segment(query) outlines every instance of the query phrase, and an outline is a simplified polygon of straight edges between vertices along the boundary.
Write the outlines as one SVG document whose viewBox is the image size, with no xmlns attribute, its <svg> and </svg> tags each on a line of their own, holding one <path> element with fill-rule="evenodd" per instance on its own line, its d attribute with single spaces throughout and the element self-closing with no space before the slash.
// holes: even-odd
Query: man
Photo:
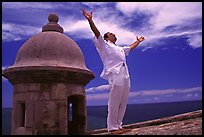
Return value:
<svg viewBox="0 0 204 137">
<path fill-rule="evenodd" d="M 126 62 L 126 58 L 125 57 L 129 54 L 130 50 L 131 50 L 138 46 L 141 41 L 145 40 L 143 36 L 139 38 L 136 35 L 137 41 L 130 45 L 131 46 L 127 46 L 121 47 L 116 45 L 116 41 L 117 39 L 114 33 L 109 32 L 105 33 L 103 39 L 99 31 L 95 25 L 92 19 L 92 11 L 91 13 L 87 13 L 83 8 L 82 11 L 84 16 L 85 16 L 89 23 L 91 29 L 95 35 L 94 40 L 93 40 L 95 44 L 97 50 L 101 58 L 102 62 L 104 66 L 103 70 L 101 74 L 101 77 L 107 80 L 108 80 L 110 89 L 108 104 L 108 108 L 107 127 L 108 131 L 112 134 L 121 134 L 130 130 L 126 128 L 122 128 L 122 120 L 124 116 L 126 109 L 130 87 L 130 81 L 128 69 Z"/>
</svg>

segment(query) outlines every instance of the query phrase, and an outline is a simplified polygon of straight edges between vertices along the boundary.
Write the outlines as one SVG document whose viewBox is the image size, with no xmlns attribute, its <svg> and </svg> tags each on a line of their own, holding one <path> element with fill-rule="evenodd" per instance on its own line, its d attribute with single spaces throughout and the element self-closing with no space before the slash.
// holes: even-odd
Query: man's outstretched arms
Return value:
<svg viewBox="0 0 204 137">
<path fill-rule="evenodd" d="M 143 39 L 144 41 L 145 39 L 142 35 L 139 39 L 138 36 L 136 36 L 137 41 L 130 45 L 131 50 L 137 47 L 141 41 L 142 43 Z"/>
<path fill-rule="evenodd" d="M 95 35 L 97 39 L 99 38 L 100 34 L 99 30 L 97 28 L 94 23 L 92 19 L 92 12 L 88 13 L 87 14 L 86 10 L 82 9 L 82 12 L 85 17 L 88 21 L 91 29 Z M 137 47 L 141 41 L 142 42 L 144 40 L 145 40 L 143 36 L 142 35 L 139 39 L 138 36 L 136 36 L 137 41 L 130 45 L 130 48 L 131 50 Z"/>
<path fill-rule="evenodd" d="M 99 35 L 100 37 L 100 32 L 99 31 L 95 25 L 92 19 L 92 13 L 91 11 L 89 15 L 83 8 L 82 11 L 84 16 L 85 16 L 89 23 L 91 29 L 95 35 L 98 40 Z"/>
</svg>

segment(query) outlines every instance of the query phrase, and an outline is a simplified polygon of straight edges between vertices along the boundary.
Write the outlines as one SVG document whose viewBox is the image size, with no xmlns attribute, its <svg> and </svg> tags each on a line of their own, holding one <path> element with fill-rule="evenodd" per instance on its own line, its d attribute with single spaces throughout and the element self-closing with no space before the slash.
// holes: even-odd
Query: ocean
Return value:
<svg viewBox="0 0 204 137">
<path fill-rule="evenodd" d="M 161 118 L 169 116 L 171 116 L 184 113 L 198 110 L 202 109 L 202 99 L 198 101 L 177 102 L 163 103 L 142 104 L 128 104 L 125 115 L 123 121 L 123 125 L 136 123 L 139 122 Z M 107 110 L 107 106 L 87 106 L 87 130 L 93 130 L 102 128 L 106 128 Z M 2 108 L 2 134 L 5 135 L 10 135 L 11 131 L 11 115 L 12 109 L 10 108 Z"/>
</svg>

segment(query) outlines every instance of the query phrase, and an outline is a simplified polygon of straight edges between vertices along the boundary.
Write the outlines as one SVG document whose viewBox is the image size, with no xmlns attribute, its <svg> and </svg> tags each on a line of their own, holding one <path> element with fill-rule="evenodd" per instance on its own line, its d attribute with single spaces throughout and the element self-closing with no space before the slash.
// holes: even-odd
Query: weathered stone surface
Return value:
<svg viewBox="0 0 204 137">
<path fill-rule="evenodd" d="M 202 110 L 197 110 L 199 111 L 195 111 L 191 112 L 164 118 L 153 120 L 126 125 L 123 127 L 127 127 L 132 129 L 131 131 L 123 134 L 121 135 L 202 135 Z M 107 135 L 109 134 L 106 129 L 98 129 L 100 130 L 95 130 L 87 132 L 87 134 L 96 135 Z"/>
<path fill-rule="evenodd" d="M 202 135 L 202 117 L 198 118 L 189 119 L 181 121 L 168 123 L 159 125 L 143 127 L 139 128 L 135 128 L 130 132 L 124 134 L 127 135 Z"/>
</svg>

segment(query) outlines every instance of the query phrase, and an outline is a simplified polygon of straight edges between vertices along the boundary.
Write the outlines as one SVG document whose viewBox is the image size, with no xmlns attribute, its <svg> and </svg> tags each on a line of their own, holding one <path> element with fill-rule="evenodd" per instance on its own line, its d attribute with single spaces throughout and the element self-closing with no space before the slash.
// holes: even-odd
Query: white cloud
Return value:
<svg viewBox="0 0 204 137">
<path fill-rule="evenodd" d="M 145 27 L 141 30 L 141 34 L 145 35 L 146 37 L 146 41 L 150 41 L 171 36 L 177 36 L 188 35 L 189 33 L 189 40 L 194 39 L 190 42 L 190 46 L 195 47 L 200 47 L 202 46 L 201 39 L 200 35 L 192 35 L 191 36 L 192 32 L 190 24 L 192 20 L 197 19 L 201 19 L 202 17 L 202 3 L 200 2 L 163 2 L 165 3 L 159 2 L 138 2 L 132 3 L 124 2 L 121 2 L 117 3 L 116 7 L 125 14 L 130 17 L 134 16 L 136 12 L 151 15 L 151 17 L 149 21 L 150 26 L 142 26 Z M 179 28 L 183 26 L 187 26 L 189 27 L 189 31 L 185 31 L 185 33 L 184 34 L 182 30 L 175 33 L 175 30 L 172 34 L 172 32 L 161 32 L 167 27 L 169 26 L 176 26 L 176 28 Z M 200 25 L 200 29 L 195 31 L 197 31 L 202 32 L 202 29 Z"/>
<path fill-rule="evenodd" d="M 125 28 L 120 27 L 120 25 L 124 24 L 122 17 L 115 16 L 114 14 L 110 14 L 115 11 L 109 11 L 105 8 L 99 10 L 93 11 L 93 19 L 96 26 L 102 35 L 107 32 L 111 32 L 115 33 L 118 39 L 117 44 L 122 45 L 132 44 L 135 40 L 136 42 L 136 35 L 132 32 L 128 30 Z M 71 17 L 66 17 L 66 20 L 62 21 L 62 25 L 60 25 L 64 28 L 65 32 L 69 33 L 76 36 L 78 39 L 83 38 L 88 39 L 92 39 L 92 38 L 94 35 L 90 28 L 88 21 L 84 18 L 83 20 L 77 20 Z M 100 14 L 104 12 L 105 12 L 107 13 L 105 14 L 110 16 L 105 19 L 102 15 Z M 106 12 L 110 12 L 111 13 L 108 13 Z M 91 11 L 86 11 L 89 12 Z"/>
<path fill-rule="evenodd" d="M 91 8 L 94 8 L 96 6 L 104 6 L 110 2 L 82 2 L 82 4 Z"/>
<path fill-rule="evenodd" d="M 160 3 L 162 2 L 157 3 L 153 2 L 153 3 L 146 2 L 144 3 L 138 2 L 132 3 L 134 2 L 120 2 L 116 4 L 116 8 L 121 11 L 126 15 L 130 17 L 133 16 L 135 12 L 139 12 L 152 15 L 149 21 L 150 25 L 146 26 L 145 25 L 141 28 L 137 30 L 133 29 L 131 30 L 127 27 L 121 27 L 128 23 L 131 19 L 128 19 L 123 16 L 119 16 L 114 9 L 110 9 L 104 6 L 107 3 L 103 3 L 104 7 L 98 9 L 94 9 L 93 14 L 93 19 L 97 27 L 102 34 L 108 31 L 115 33 L 118 38 L 117 44 L 122 45 L 127 45 L 131 44 L 136 40 L 135 36 L 137 35 L 139 36 L 143 35 L 146 39 L 140 47 L 144 47 L 144 51 L 149 48 L 149 42 L 159 42 L 159 39 L 182 36 L 188 36 L 189 40 L 189 45 L 195 47 L 202 47 L 201 40 L 201 35 L 197 34 L 202 32 L 202 28 L 195 30 L 190 29 L 183 31 L 184 30 L 179 30 L 183 25 L 188 26 L 188 22 L 201 17 L 201 3 Z M 66 25 L 63 25 L 66 31 L 76 35 L 80 33 L 80 38 L 89 38 L 93 37 L 93 34 L 86 19 L 82 20 L 75 20 L 67 19 L 70 23 L 63 23 Z M 172 25 L 176 26 L 177 31 L 163 32 L 165 28 Z M 93 8 L 93 6 L 98 5 L 97 3 L 86 3 Z M 191 11 L 195 12 L 193 15 Z M 175 11 L 177 11 L 175 15 Z M 89 12 L 91 11 L 86 11 Z"/>
<path fill-rule="evenodd" d="M 190 26 L 193 24 L 192 21 L 202 18 L 202 2 L 135 2 L 123 2 L 113 3 L 108 7 L 109 3 L 101 2 L 71 3 L 73 2 L 59 3 L 55 2 L 53 3 L 43 2 L 39 3 L 35 2 L 31 3 L 21 2 L 17 2 L 7 3 L 5 2 L 2 4 L 3 8 L 19 9 L 24 8 L 37 9 L 37 8 L 46 10 L 49 9 L 56 9 L 71 10 L 75 13 L 74 16 L 69 14 L 60 15 L 60 24 L 64 29 L 65 32 L 74 36 L 79 39 L 83 38 L 87 39 L 91 39 L 93 36 L 93 34 L 86 19 L 85 18 L 81 19 L 83 16 L 81 12 L 79 13 L 80 19 L 77 15 L 83 6 L 81 5 L 88 6 L 93 12 L 93 19 L 96 25 L 101 32 L 103 34 L 108 31 L 115 33 L 118 38 L 117 45 L 129 45 L 136 41 L 136 35 L 145 37 L 145 41 L 139 46 L 145 51 L 150 47 L 151 43 L 155 43 L 160 42 L 160 39 L 172 37 L 187 36 L 187 43 L 194 48 L 202 47 L 202 27 L 198 25 L 198 28 L 194 29 Z M 30 26 L 26 26 L 10 23 L 3 23 L 2 27 L 3 29 L 2 36 L 3 40 L 21 40 L 25 35 L 29 36 L 41 31 L 42 25 L 38 28 Z M 147 22 L 143 22 L 141 27 L 137 29 L 134 29 L 127 25 L 132 19 L 136 14 L 144 14 L 149 16 Z M 173 26 L 175 27 L 170 31 L 163 31 L 166 27 Z M 136 28 L 141 19 L 137 19 L 135 23 Z M 185 31 L 181 27 L 188 27 Z M 121 16 L 118 11 L 122 12 L 124 14 Z M 115 8 L 112 6 L 115 4 Z M 152 45 L 151 48 L 155 48 Z"/>
<path fill-rule="evenodd" d="M 193 96 L 197 97 L 199 96 L 198 93 L 202 93 L 202 87 L 193 87 L 195 88 L 178 89 L 173 89 L 157 90 L 143 90 L 136 92 L 130 92 L 129 94 L 129 98 L 133 98 L 143 96 L 149 96 L 154 98 L 152 99 L 157 101 L 162 99 L 161 98 L 157 96 L 161 95 L 167 97 L 172 97 L 172 95 L 177 94 L 182 94 L 186 96 L 184 97 L 192 97 L 192 94 L 196 94 Z M 108 97 L 109 93 L 100 93 L 96 94 L 88 94 L 86 95 L 88 100 L 99 100 L 108 99 Z M 96 87 L 92 87 L 88 89 L 86 89 L 86 92 L 94 92 L 99 91 L 108 90 L 109 86 L 107 85 L 103 85 Z"/>
<path fill-rule="evenodd" d="M 24 39 L 25 37 L 26 35 L 26 37 L 34 35 L 41 32 L 41 28 L 39 28 L 31 26 L 22 25 L 10 23 L 7 23 L 3 22 L 2 25 L 2 40 L 5 41 L 16 41 Z"/>
<path fill-rule="evenodd" d="M 3 75 L 3 71 L 7 68 L 9 67 L 7 66 L 2 66 L 2 73 Z M 7 81 L 9 81 L 4 77 L 2 75 L 2 82 Z"/>
<path fill-rule="evenodd" d="M 180 89 L 177 91 L 180 93 L 188 93 L 197 92 L 201 92 L 202 94 L 202 87 L 194 87 L 194 88 Z"/>
<path fill-rule="evenodd" d="M 63 28 L 65 33 L 68 33 L 69 35 L 73 35 L 78 39 L 89 39 L 94 36 L 93 35 L 93 34 L 90 29 L 89 26 L 88 22 L 85 20 L 77 20 L 73 18 L 68 18 L 70 17 L 66 18 L 67 19 L 60 22 L 62 22 L 61 25 Z"/>
<path fill-rule="evenodd" d="M 153 90 L 143 90 L 136 92 L 130 92 L 130 96 L 134 97 L 137 96 L 146 96 L 161 95 L 170 95 L 179 93 L 184 94 L 188 94 L 196 92 L 201 92 L 202 94 L 202 87 L 194 87 L 194 88 L 178 89 L 169 89 Z"/>
<path fill-rule="evenodd" d="M 101 86 L 93 87 L 86 89 L 86 92 L 95 92 L 100 91 L 109 90 L 109 85 L 99 85 Z"/>
<path fill-rule="evenodd" d="M 195 49 L 196 48 L 202 47 L 202 35 L 196 34 L 194 35 L 192 35 L 188 36 L 187 42 L 188 42 L 191 47 Z"/>
<path fill-rule="evenodd" d="M 164 90 L 152 90 L 144 91 L 140 91 L 142 92 L 141 95 L 160 95 L 169 94 L 173 94 L 179 92 L 175 89 L 166 89 Z"/>
<path fill-rule="evenodd" d="M 193 95 L 196 97 L 198 97 L 199 96 L 197 92 L 196 94 Z"/>
<path fill-rule="evenodd" d="M 152 98 L 156 101 L 159 101 L 161 99 L 157 97 Z"/>
<path fill-rule="evenodd" d="M 5 69 L 9 67 L 7 66 L 2 66 L 2 73 L 4 69 L 5 71 Z"/>
<path fill-rule="evenodd" d="M 194 92 L 186 92 L 183 96 L 184 99 L 202 99 L 202 91 L 201 93 L 197 92 L 193 93 Z"/>
<path fill-rule="evenodd" d="M 34 9 L 50 9 L 59 8 L 64 6 L 64 4 L 60 3 L 43 2 L 42 2 L 3 2 L 2 5 L 3 8 L 18 9 L 27 9 L 25 8 Z"/>
<path fill-rule="evenodd" d="M 129 95 L 131 97 L 133 97 L 141 95 L 141 92 L 139 91 L 137 92 L 130 92 Z"/>
<path fill-rule="evenodd" d="M 191 94 L 187 94 L 186 97 L 191 97 L 193 95 Z"/>
<path fill-rule="evenodd" d="M 147 14 L 152 13 L 157 13 L 160 8 L 162 7 L 163 3 L 159 2 L 160 3 L 150 2 L 130 2 L 132 3 L 128 2 L 118 2 L 116 6 L 117 9 L 121 11 L 126 15 L 129 16 L 133 16 L 131 15 L 135 13 L 133 12 L 147 12 Z"/>
<path fill-rule="evenodd" d="M 108 99 L 109 94 L 107 93 L 103 93 L 101 94 L 88 94 L 86 98 L 88 99 L 86 100 L 101 100 Z"/>
<path fill-rule="evenodd" d="M 119 2 L 116 7 L 125 14 L 126 14 L 130 16 L 134 16 L 135 12 L 139 12 L 152 15 L 151 22 L 152 27 L 153 25 L 153 30 L 157 30 L 155 31 L 161 30 L 168 26 L 173 25 L 181 25 L 189 20 L 199 18 L 202 16 L 202 3 L 200 2 L 194 3 L 196 2 L 136 2 L 132 3 L 126 2 Z"/>
<path fill-rule="evenodd" d="M 149 49 L 154 48 L 150 46 L 147 46 L 143 48 L 142 51 L 143 52 Z"/>
</svg>

